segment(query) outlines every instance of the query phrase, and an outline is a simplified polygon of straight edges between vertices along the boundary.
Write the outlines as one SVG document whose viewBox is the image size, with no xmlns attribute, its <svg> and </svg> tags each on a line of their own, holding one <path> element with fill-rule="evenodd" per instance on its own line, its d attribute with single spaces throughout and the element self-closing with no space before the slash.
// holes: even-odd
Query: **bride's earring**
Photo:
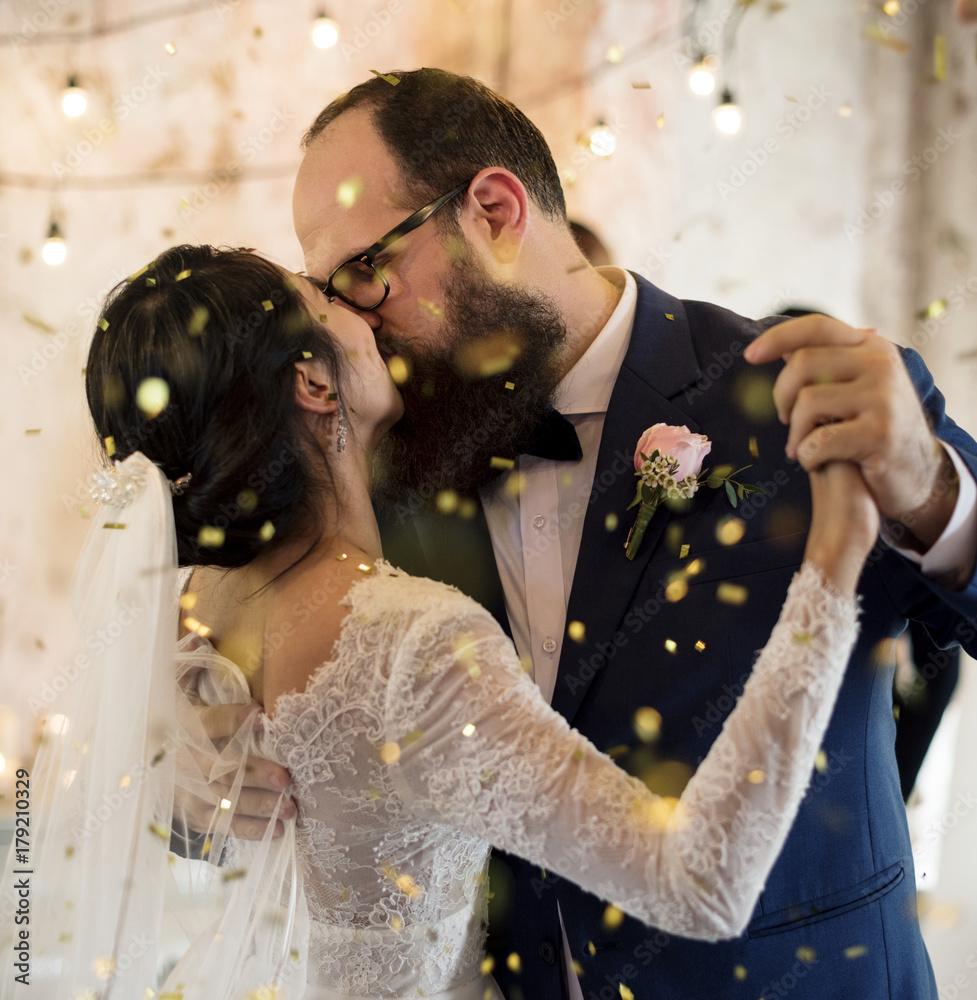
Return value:
<svg viewBox="0 0 977 1000">
<path fill-rule="evenodd" d="M 347 426 L 345 410 L 340 401 L 339 410 L 338 435 L 337 438 L 337 453 L 344 453 L 347 441 Z"/>
</svg>

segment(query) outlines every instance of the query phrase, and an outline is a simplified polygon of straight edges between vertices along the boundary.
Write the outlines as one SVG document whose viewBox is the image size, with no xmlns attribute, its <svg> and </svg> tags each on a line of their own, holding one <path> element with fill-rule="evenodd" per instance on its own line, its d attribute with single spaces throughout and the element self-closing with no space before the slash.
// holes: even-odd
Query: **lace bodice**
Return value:
<svg viewBox="0 0 977 1000">
<path fill-rule="evenodd" d="M 357 582 L 344 599 L 350 609 L 332 658 L 314 673 L 304 691 L 281 696 L 265 726 L 259 751 L 290 769 L 299 810 L 296 833 L 311 921 L 307 979 L 337 993 L 381 997 L 428 996 L 475 979 L 483 946 L 486 867 L 491 845 L 518 854 L 599 894 L 633 916 L 678 935 L 708 939 L 738 935 L 744 928 L 803 797 L 856 634 L 854 601 L 833 594 L 813 567 L 805 565 L 795 578 L 779 621 L 722 733 L 678 801 L 661 799 L 617 767 L 548 706 L 521 667 L 511 643 L 486 611 L 452 588 L 379 565 L 374 575 Z"/>
</svg>

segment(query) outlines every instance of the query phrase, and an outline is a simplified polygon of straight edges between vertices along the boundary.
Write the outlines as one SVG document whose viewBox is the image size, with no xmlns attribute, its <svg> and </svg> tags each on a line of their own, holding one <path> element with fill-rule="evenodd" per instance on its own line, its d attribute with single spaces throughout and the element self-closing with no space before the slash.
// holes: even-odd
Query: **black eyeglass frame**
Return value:
<svg viewBox="0 0 977 1000">
<path fill-rule="evenodd" d="M 331 297 L 337 297 L 347 304 L 362 311 L 367 311 L 378 308 L 385 300 L 389 293 L 390 287 L 382 271 L 375 265 L 375 258 L 385 249 L 423 224 L 441 208 L 468 188 L 472 181 L 468 181 L 436 199 L 412 214 L 365 250 L 341 262 L 331 273 L 323 288 L 324 293 Z M 383 286 L 383 292 L 379 299 L 371 305 L 361 305 L 353 301 L 333 285 L 334 278 L 341 270 L 351 264 L 366 264 L 380 280 Z"/>
</svg>

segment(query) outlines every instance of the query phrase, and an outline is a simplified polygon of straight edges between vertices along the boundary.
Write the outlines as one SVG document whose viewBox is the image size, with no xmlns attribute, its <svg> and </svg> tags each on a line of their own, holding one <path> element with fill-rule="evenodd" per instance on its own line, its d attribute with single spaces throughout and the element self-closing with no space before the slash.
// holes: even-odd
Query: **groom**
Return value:
<svg viewBox="0 0 977 1000">
<path fill-rule="evenodd" d="M 294 194 L 294 219 L 309 273 L 341 307 L 358 308 L 370 324 L 405 397 L 406 414 L 381 458 L 378 492 L 387 557 L 407 571 L 457 584 L 496 613 L 546 697 L 581 732 L 661 795 L 676 796 L 716 736 L 771 629 L 802 552 L 810 505 L 805 469 L 836 459 L 858 462 L 886 522 L 886 535 L 862 575 L 862 630 L 809 793 L 744 936 L 718 945 L 683 940 L 630 919 L 556 875 L 506 856 L 493 861 L 490 943 L 495 975 L 510 999 L 653 997 L 657 1000 L 728 997 L 936 999 L 936 987 L 915 916 L 915 875 L 893 751 L 892 642 L 911 616 L 939 642 L 977 651 L 974 505 L 977 444 L 952 423 L 921 359 L 868 332 L 817 315 L 783 324 L 744 319 L 711 304 L 681 301 L 620 268 L 593 269 L 582 258 L 568 229 L 558 173 L 541 133 L 513 106 L 478 82 L 434 69 L 376 77 L 329 105 L 309 128 Z M 656 512 L 633 562 L 624 556 L 635 486 L 633 454 L 642 431 L 657 422 L 688 427 L 713 442 L 708 465 L 751 466 L 734 478 L 763 488 L 731 507 L 725 491 L 702 486 L 689 503 Z"/>
</svg>

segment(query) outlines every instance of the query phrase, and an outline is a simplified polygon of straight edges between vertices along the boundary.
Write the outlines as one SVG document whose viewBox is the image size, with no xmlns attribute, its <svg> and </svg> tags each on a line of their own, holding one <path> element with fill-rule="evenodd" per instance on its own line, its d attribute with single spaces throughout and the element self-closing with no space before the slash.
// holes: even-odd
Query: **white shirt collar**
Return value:
<svg viewBox="0 0 977 1000">
<path fill-rule="evenodd" d="M 636 306 L 637 286 L 633 275 L 619 266 L 598 267 L 598 272 L 621 291 L 621 296 L 613 312 L 585 352 L 557 387 L 554 404 L 560 412 L 566 414 L 605 413 L 629 344 Z"/>
</svg>

